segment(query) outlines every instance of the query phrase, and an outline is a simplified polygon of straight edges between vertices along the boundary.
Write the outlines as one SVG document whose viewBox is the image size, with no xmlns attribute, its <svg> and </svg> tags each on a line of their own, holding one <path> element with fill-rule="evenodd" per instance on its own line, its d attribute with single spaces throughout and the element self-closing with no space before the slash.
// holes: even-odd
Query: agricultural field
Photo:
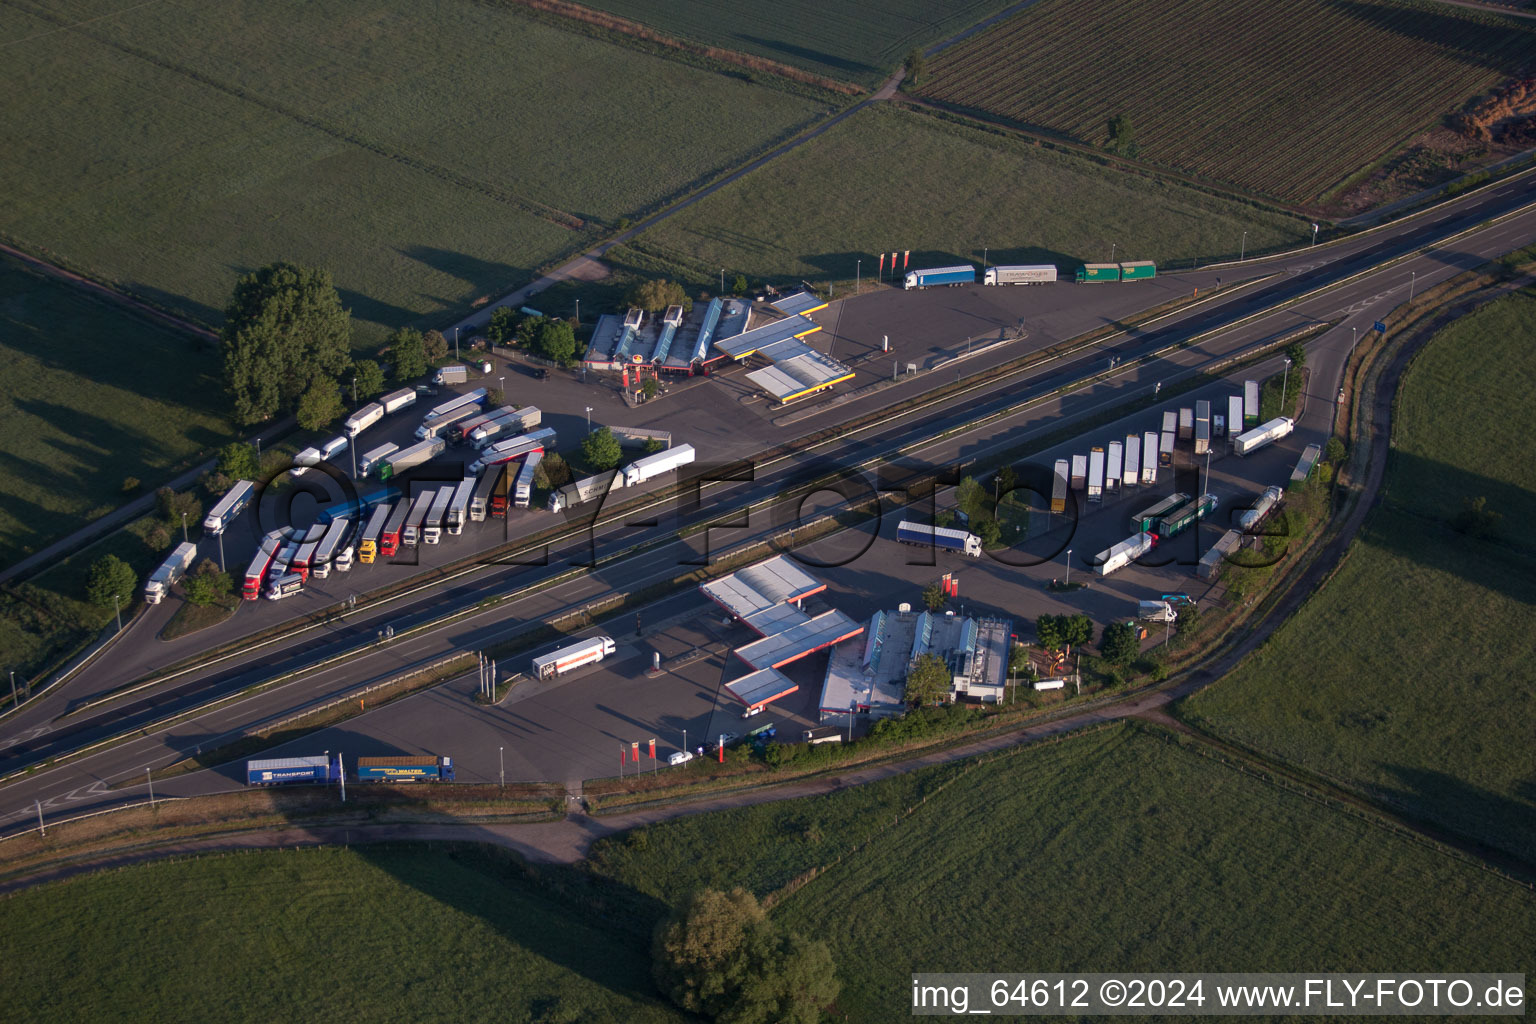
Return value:
<svg viewBox="0 0 1536 1024">
<path fill-rule="evenodd" d="M 1466 101 L 1518 72 L 1536 50 L 1536 24 L 1526 20 L 1409 0 L 1305 0 L 1255 5 L 1209 0 L 1145 0 L 1135 3 L 1085 5 L 1064 0 L 1048 0 L 934 57 L 920 94 L 941 103 L 1096 146 L 1106 145 L 1110 118 L 1128 117 L 1139 158 L 1294 204 L 1309 204 L 1458 111 Z"/>
<path fill-rule="evenodd" d="M 174 466 L 227 441 L 233 429 L 223 416 L 218 355 L 212 342 L 165 328 L 55 278 L 42 275 L 11 258 L 0 255 L 0 357 L 6 369 L 0 381 L 0 529 L 0 565 L 8 565 L 122 503 L 124 478 L 137 477 L 151 488 Z"/>
<path fill-rule="evenodd" d="M 1374 823 L 1273 786 L 1158 732 L 1127 725 L 822 797 L 679 819 L 599 843 L 594 868 L 641 892 L 672 901 L 695 887 L 742 885 L 761 895 L 779 893 L 773 915 L 784 926 L 829 942 L 844 985 L 836 1019 L 876 1023 L 902 1017 L 909 971 L 965 971 L 1004 963 L 1020 970 L 1303 970 L 1323 963 L 1335 971 L 1424 970 L 1467 958 L 1496 970 L 1524 970 L 1536 932 L 1536 899 L 1526 887 Z"/>
<path fill-rule="evenodd" d="M 572 893 L 540 885 L 487 853 L 423 847 L 401 849 L 359 848 L 247 853 L 138 866 L 29 890 L 7 899 L 0 931 L 8 950 L 27 952 L 0 961 L 0 989 L 6 992 L 9 1021 L 270 1021 L 295 1019 L 536 1022 L 623 1021 L 648 1024 L 686 1020 L 656 994 L 650 975 L 648 927 L 660 911 L 645 901 L 639 925 L 629 926 L 612 902 L 594 909 Z"/>
<path fill-rule="evenodd" d="M 772 60 L 824 76 L 873 86 L 895 71 L 910 50 L 943 41 L 1008 6 L 1006 0 L 966 0 L 938 5 L 917 0 L 875 3 L 864 0 L 835 4 L 796 0 L 769 5 L 713 0 L 677 0 L 664 4 L 635 0 L 590 0 L 585 6 L 637 21 L 664 34 Z"/>
<path fill-rule="evenodd" d="M 1536 552 L 1524 529 L 1536 512 L 1536 475 L 1507 443 L 1536 429 L 1529 396 L 1536 383 L 1536 291 L 1526 290 L 1458 320 L 1421 351 L 1399 392 L 1395 442 L 1383 499 L 1337 574 L 1259 652 L 1227 679 L 1187 700 L 1184 714 L 1215 733 L 1328 776 L 1412 815 L 1528 860 L 1536 856 L 1536 770 L 1529 755 L 1536 740 L 1536 643 L 1528 626 L 1536 592 Z M 1484 497 L 1503 520 L 1486 540 L 1452 527 L 1467 498 Z"/>
<path fill-rule="evenodd" d="M 22 244 L 200 320 L 216 324 L 237 275 L 278 258 L 330 267 L 346 303 L 363 322 L 360 344 L 401 323 L 427 324 L 434 316 L 525 283 L 536 269 L 581 250 L 621 219 L 654 208 L 827 114 L 831 100 L 786 83 L 769 87 L 551 24 L 511 8 L 457 0 L 425 7 L 401 0 L 248 3 L 112 7 L 80 0 L 59 10 L 11 6 L 0 12 L 0 36 L 14 43 L 0 79 L 8 95 L 39 99 L 9 104 L 0 116 L 0 131 L 10 142 L 0 154 L 0 231 Z"/>
<path fill-rule="evenodd" d="M 1309 229 L 1306 221 L 1137 175 L 1111 172 L 1088 161 L 926 115 L 883 105 L 864 109 L 795 151 L 698 202 L 637 238 L 636 244 L 708 279 L 720 268 L 770 280 L 853 281 L 859 257 L 865 277 L 874 276 L 874 253 L 910 248 L 914 266 L 981 260 L 987 246 L 992 262 L 1054 262 L 1065 267 L 1093 258 L 1107 258 L 1114 244 L 1122 259 L 1186 260 L 1236 254 L 1243 230 L 1248 232 L 1248 252 L 1298 243 Z"/>
</svg>

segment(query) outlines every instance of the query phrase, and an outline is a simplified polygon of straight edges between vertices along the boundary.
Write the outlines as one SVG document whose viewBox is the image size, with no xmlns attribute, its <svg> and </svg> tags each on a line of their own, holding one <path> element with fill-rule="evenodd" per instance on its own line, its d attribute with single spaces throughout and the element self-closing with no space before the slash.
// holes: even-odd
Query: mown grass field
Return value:
<svg viewBox="0 0 1536 1024">
<path fill-rule="evenodd" d="M 1399 392 L 1395 442 L 1383 500 L 1336 576 L 1231 677 L 1186 701 L 1188 715 L 1208 729 L 1375 795 L 1417 816 L 1530 860 L 1536 853 L 1536 646 L 1529 624 L 1536 599 L 1536 552 L 1524 532 L 1536 509 L 1536 472 L 1510 438 L 1530 436 L 1536 421 L 1528 396 L 1536 382 L 1536 292 L 1527 290 L 1462 319 L 1438 335 L 1418 357 Z M 1504 518 L 1498 539 L 1469 538 L 1450 525 L 1464 497 L 1484 496 Z"/>
<path fill-rule="evenodd" d="M 1469 99 L 1518 71 L 1536 49 L 1536 23 L 1442 4 L 1391 0 L 1291 0 L 1285 3 L 1236 4 L 1215 0 L 1142 0 L 1136 3 L 1092 4 L 1048 0 L 936 56 L 920 92 L 931 99 L 1098 146 L 1107 142 L 1109 118 L 1129 116 L 1140 158 L 1291 202 L 1306 204 L 1455 112 Z"/>
<path fill-rule="evenodd" d="M 0 256 L 0 409 L 0 563 L 8 565 L 122 503 L 124 478 L 137 476 L 151 490 L 171 466 L 227 441 L 233 429 L 223 416 L 218 358 L 213 343 L 166 329 L 56 279 L 36 273 L 12 258 Z"/>
<path fill-rule="evenodd" d="M 217 321 L 237 274 L 279 258 L 331 267 L 344 300 L 362 320 L 386 326 L 419 321 L 524 283 L 535 268 L 579 250 L 618 220 L 662 203 L 826 113 L 827 100 L 773 88 L 556 26 L 515 9 L 458 0 L 426 7 L 399 0 L 252 3 L 113 7 L 81 0 L 51 9 L 9 7 L 0 13 L 0 36 L 13 42 L 0 84 L 17 101 L 0 113 L 0 131 L 10 142 L 0 154 L 0 232 L 201 320 Z"/>
<path fill-rule="evenodd" d="M 188 861 L 156 863 L 23 892 L 7 900 L 0 931 L 11 954 L 0 961 L 0 980 L 9 1021 L 269 1021 L 303 1019 L 571 1024 L 579 1021 L 680 1022 L 686 1019 L 661 1001 L 650 980 L 648 934 L 624 926 L 611 906 L 593 909 L 538 885 L 483 853 L 446 853 L 442 848 L 374 849 L 364 848 L 247 853 Z"/>
<path fill-rule="evenodd" d="M 862 258 L 864 277 L 874 276 L 876 252 L 910 248 L 914 267 L 966 260 L 980 264 L 986 246 L 991 262 L 1056 262 L 1063 266 L 1108 256 L 1114 243 L 1121 258 L 1165 260 L 1235 254 L 1243 231 L 1248 231 L 1248 252 L 1298 242 L 1310 228 L 1301 220 L 1134 175 L 1112 172 L 1087 161 L 945 121 L 929 115 L 881 106 L 867 109 L 746 178 L 702 200 L 639 237 L 637 244 L 697 270 L 702 280 L 713 277 L 719 269 L 782 281 L 854 280 L 856 259 Z"/>
<path fill-rule="evenodd" d="M 814 0 L 789 0 L 771 5 L 713 0 L 674 0 L 663 5 L 637 0 L 589 0 L 587 6 L 637 21 L 668 35 L 767 58 L 821 75 L 871 85 L 892 74 L 912 47 L 923 47 L 947 39 L 1009 5 L 1005 0 L 967 0 L 939 5 L 916 0 L 877 3 L 861 0 L 836 4 L 819 3 Z"/>
<path fill-rule="evenodd" d="M 785 926 L 829 941 L 845 987 L 837 1009 L 848 1021 L 888 1022 L 905 1014 L 909 972 L 1010 968 L 1035 971 L 1174 970 L 1434 970 L 1440 964 L 1470 960 L 1500 970 L 1525 970 L 1536 933 L 1536 898 L 1529 889 L 1376 824 L 1331 809 L 1181 746 L 1165 734 L 1125 725 L 964 767 L 951 766 L 819 798 L 680 819 L 600 843 L 595 867 L 644 892 L 671 900 L 699 885 L 744 885 L 762 895 L 796 878 L 802 883 L 773 912 Z"/>
</svg>

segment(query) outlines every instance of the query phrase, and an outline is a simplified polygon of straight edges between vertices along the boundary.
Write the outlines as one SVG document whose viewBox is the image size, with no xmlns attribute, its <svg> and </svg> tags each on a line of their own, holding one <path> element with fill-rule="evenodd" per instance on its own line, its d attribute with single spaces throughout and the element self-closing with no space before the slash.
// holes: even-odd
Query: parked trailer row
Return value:
<svg viewBox="0 0 1536 1024">
<path fill-rule="evenodd" d="M 345 765 L 341 754 L 324 753 L 319 755 L 303 755 L 294 757 L 248 760 L 246 767 L 247 785 L 266 786 L 311 783 L 326 784 L 340 782 L 345 776 Z M 430 755 L 358 757 L 356 777 L 359 781 L 386 782 L 454 781 L 455 773 L 452 757 Z"/>
<path fill-rule="evenodd" d="M 1094 263 L 1086 264 L 1076 272 L 1075 279 L 1077 283 L 1107 283 L 1153 279 L 1156 275 L 1156 266 L 1154 261 L 1133 261 L 1117 263 Z"/>
<path fill-rule="evenodd" d="M 254 786 L 266 786 L 299 783 L 326 783 L 339 781 L 342 777 L 341 754 L 327 754 L 268 759 L 247 760 L 247 784 Z"/>
<path fill-rule="evenodd" d="M 1205 494 L 1160 517 L 1152 532 L 1159 543 L 1166 541 L 1182 532 L 1205 517 L 1218 506 L 1218 500 L 1214 494 Z"/>
<path fill-rule="evenodd" d="M 542 419 L 541 410 L 536 407 L 530 406 L 513 409 L 509 412 L 498 415 L 471 432 L 469 436 L 470 443 L 477 449 L 484 449 L 497 437 L 529 432 L 540 426 Z"/>
<path fill-rule="evenodd" d="M 1152 505 L 1130 516 L 1131 529 L 1136 532 L 1151 532 L 1156 526 L 1160 518 L 1189 502 L 1190 495 L 1182 493 L 1175 493 L 1161 499 Z"/>
<path fill-rule="evenodd" d="M 897 542 L 938 548 L 978 558 L 982 555 L 982 544 L 980 538 L 966 531 L 915 523 L 903 520 L 897 526 Z"/>
<path fill-rule="evenodd" d="M 219 536 L 249 504 L 255 492 L 254 483 L 250 481 L 240 480 L 233 485 L 206 516 L 203 525 L 203 530 L 211 536 Z"/>
</svg>

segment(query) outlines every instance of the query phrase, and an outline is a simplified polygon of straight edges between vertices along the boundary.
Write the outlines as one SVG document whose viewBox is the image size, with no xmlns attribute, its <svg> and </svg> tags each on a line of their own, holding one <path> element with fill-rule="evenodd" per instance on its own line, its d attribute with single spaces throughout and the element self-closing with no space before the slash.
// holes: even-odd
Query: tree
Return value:
<svg viewBox="0 0 1536 1024">
<path fill-rule="evenodd" d="M 566 321 L 541 318 L 531 344 L 534 351 L 545 358 L 561 364 L 569 363 L 576 355 L 576 342 L 573 326 Z"/>
<path fill-rule="evenodd" d="M 335 381 L 327 378 L 315 381 L 300 397 L 296 411 L 296 420 L 299 426 L 306 430 L 317 430 L 333 422 L 343 414 L 344 406 Z"/>
<path fill-rule="evenodd" d="M 506 404 L 504 392 L 499 388 L 488 388 L 486 392 L 485 409 L 496 409 Z"/>
<path fill-rule="evenodd" d="M 948 601 L 948 596 L 940 582 L 936 581 L 924 588 L 922 595 L 925 606 L 932 612 L 937 612 L 943 609 Z"/>
<path fill-rule="evenodd" d="M 925 58 L 922 49 L 915 47 L 908 52 L 904 60 L 903 65 L 905 73 L 905 80 L 915 87 L 921 85 L 925 77 Z"/>
<path fill-rule="evenodd" d="M 984 548 L 995 548 L 1001 544 L 1001 526 L 996 519 L 988 517 L 974 521 L 974 531 L 981 541 Z"/>
<path fill-rule="evenodd" d="M 123 493 L 128 494 L 135 493 L 140 489 L 142 484 L 138 477 L 129 476 L 124 478 L 121 488 Z"/>
<path fill-rule="evenodd" d="M 1200 610 L 1197 605 L 1191 604 L 1183 606 L 1179 611 L 1176 623 L 1176 632 L 1182 636 L 1192 636 L 1198 628 L 1200 623 Z"/>
<path fill-rule="evenodd" d="M 535 485 L 546 490 L 552 490 L 570 483 L 572 479 L 572 473 L 567 462 L 557 452 L 546 452 L 535 471 Z"/>
<path fill-rule="evenodd" d="M 907 703 L 917 707 L 940 703 L 948 694 L 952 683 L 952 676 L 945 661 L 933 653 L 924 653 L 915 660 L 907 674 L 904 699 Z"/>
<path fill-rule="evenodd" d="M 1324 454 L 1325 461 L 1336 465 L 1342 462 L 1347 454 L 1347 449 L 1343 441 L 1337 437 L 1330 437 L 1326 443 Z"/>
<path fill-rule="evenodd" d="M 125 606 L 130 603 L 138 583 L 137 576 L 132 567 L 115 555 L 107 554 L 98 559 L 92 564 L 87 581 L 86 594 L 90 603 L 105 609 L 112 609 L 116 606 Z"/>
<path fill-rule="evenodd" d="M 1015 674 L 1024 673 L 1031 668 L 1031 659 L 1027 647 L 1022 644 L 1015 643 L 1010 647 L 1009 664 L 1009 672 Z"/>
<path fill-rule="evenodd" d="M 1124 157 L 1131 158 L 1136 156 L 1139 149 L 1134 136 L 1134 130 L 1128 115 L 1118 114 L 1109 119 L 1107 123 L 1108 139 L 1107 148 L 1112 152 Z"/>
<path fill-rule="evenodd" d="M 157 523 L 149 528 L 145 534 L 145 543 L 152 551 L 161 552 L 168 550 L 171 545 L 171 534 L 164 524 Z"/>
<path fill-rule="evenodd" d="M 1091 643 L 1093 636 L 1093 623 L 1088 615 L 1080 613 L 1070 616 L 1062 616 L 1060 620 L 1063 638 L 1066 644 L 1075 647 L 1081 647 Z"/>
<path fill-rule="evenodd" d="M 747 277 L 743 274 L 737 273 L 732 282 L 732 293 L 738 297 L 746 295 L 750 289 L 749 283 Z"/>
<path fill-rule="evenodd" d="M 424 352 L 429 363 L 446 359 L 448 351 L 448 342 L 442 333 L 436 330 L 428 330 L 423 337 Z"/>
<path fill-rule="evenodd" d="M 827 945 L 779 930 L 768 918 L 756 898 L 740 887 L 727 892 L 706 889 L 694 894 L 659 926 L 653 941 L 653 972 L 659 988 L 681 1008 L 732 1024 L 814 1024 L 840 991 Z"/>
<path fill-rule="evenodd" d="M 674 305 L 681 305 L 685 311 L 692 309 L 692 300 L 682 286 L 668 279 L 652 279 L 637 284 L 628 291 L 625 297 L 628 304 L 652 313 L 661 312 Z"/>
<path fill-rule="evenodd" d="M 1017 472 L 1010 466 L 1004 466 L 998 470 L 995 479 L 997 496 L 1001 499 L 1015 489 L 1018 484 Z"/>
<path fill-rule="evenodd" d="M 961 480 L 956 489 L 956 505 L 972 520 L 977 521 L 990 518 L 989 496 L 974 477 L 968 476 Z"/>
<path fill-rule="evenodd" d="M 1128 663 L 1139 655 L 1139 643 L 1135 635 L 1134 627 L 1126 622 L 1113 622 L 1104 627 L 1100 643 L 1100 652 L 1104 659 L 1112 664 L 1123 665 Z"/>
<path fill-rule="evenodd" d="M 211 559 L 205 558 L 185 579 L 184 586 L 187 599 L 195 605 L 208 606 L 223 600 L 231 594 L 233 587 L 231 577 L 226 573 L 219 570 L 217 566 Z"/>
<path fill-rule="evenodd" d="M 356 382 L 357 397 L 359 401 L 372 398 L 382 393 L 385 387 L 385 376 L 382 368 L 377 361 L 368 359 L 354 361 L 352 372 Z"/>
<path fill-rule="evenodd" d="M 1285 350 L 1285 355 L 1291 362 L 1293 371 L 1298 370 L 1304 366 L 1306 361 L 1306 350 L 1303 344 L 1299 341 L 1289 344 Z"/>
<path fill-rule="evenodd" d="M 254 480 L 260 473 L 257 452 L 253 445 L 237 441 L 224 445 L 218 452 L 218 471 L 228 477 L 238 480 Z"/>
<path fill-rule="evenodd" d="M 1048 614 L 1042 614 L 1036 621 L 1036 637 L 1042 648 L 1053 651 L 1061 649 L 1066 643 L 1064 631 L 1061 624 L 1065 617 Z"/>
<path fill-rule="evenodd" d="M 1471 537 L 1488 538 L 1498 535 L 1502 518 L 1501 514 L 1488 508 L 1486 497 L 1463 498 L 1463 510 L 1456 515 L 1453 524 L 1458 531 Z"/>
<path fill-rule="evenodd" d="M 420 332 L 412 328 L 401 328 L 389 336 L 387 347 L 396 379 L 402 381 L 413 379 L 424 375 L 428 370 L 423 338 Z"/>
<path fill-rule="evenodd" d="M 225 382 L 233 400 L 235 418 L 242 426 L 262 421 L 293 405 L 316 378 L 337 378 L 350 362 L 351 323 L 349 311 L 342 307 L 329 272 L 279 261 L 239 279 L 225 313 L 225 324 L 222 330 Z"/>
<path fill-rule="evenodd" d="M 157 509 L 162 518 L 172 527 L 180 527 L 184 515 L 190 525 L 201 520 L 203 507 L 201 502 L 193 492 L 176 492 L 167 486 L 156 490 Z"/>
<path fill-rule="evenodd" d="M 199 478 L 199 484 L 209 497 L 218 497 L 228 492 L 235 482 L 227 476 L 215 470 L 216 471 L 202 473 Z"/>
<path fill-rule="evenodd" d="M 650 399 L 655 397 L 659 390 L 659 383 L 653 378 L 646 378 L 642 383 L 641 390 L 646 399 Z"/>
<path fill-rule="evenodd" d="M 486 329 L 486 336 L 491 343 L 511 345 L 517 337 L 520 317 L 519 313 L 510 307 L 502 306 L 493 310 Z"/>
<path fill-rule="evenodd" d="M 600 427 L 583 438 L 581 448 L 584 460 L 594 472 L 600 472 L 617 467 L 622 458 L 622 448 L 607 427 Z"/>
</svg>

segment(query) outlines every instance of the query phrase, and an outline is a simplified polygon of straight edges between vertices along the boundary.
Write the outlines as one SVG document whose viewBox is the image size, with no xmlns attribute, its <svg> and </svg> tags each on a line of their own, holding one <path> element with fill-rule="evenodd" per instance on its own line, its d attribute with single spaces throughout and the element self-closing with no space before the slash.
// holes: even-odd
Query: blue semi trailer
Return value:
<svg viewBox="0 0 1536 1024">
<path fill-rule="evenodd" d="M 326 783 L 340 781 L 342 774 L 340 754 L 323 754 L 260 760 L 248 760 L 247 765 L 247 784 L 254 786 L 266 786 L 296 783 Z"/>
<path fill-rule="evenodd" d="M 905 290 L 942 285 L 957 285 L 974 283 L 976 279 L 975 267 L 968 265 L 951 267 L 913 270 L 906 274 L 904 286 Z"/>
<path fill-rule="evenodd" d="M 441 781 L 453 781 L 455 777 L 452 757 L 428 755 L 399 755 L 391 756 L 361 757 L 357 759 L 357 776 L 360 781 L 392 782 Z"/>
<path fill-rule="evenodd" d="M 390 487 L 374 491 L 367 495 L 321 509 L 316 518 L 318 524 L 324 525 L 338 518 L 362 518 L 376 507 L 386 503 L 391 503 L 400 497 L 401 492 L 397 488 Z"/>
</svg>

